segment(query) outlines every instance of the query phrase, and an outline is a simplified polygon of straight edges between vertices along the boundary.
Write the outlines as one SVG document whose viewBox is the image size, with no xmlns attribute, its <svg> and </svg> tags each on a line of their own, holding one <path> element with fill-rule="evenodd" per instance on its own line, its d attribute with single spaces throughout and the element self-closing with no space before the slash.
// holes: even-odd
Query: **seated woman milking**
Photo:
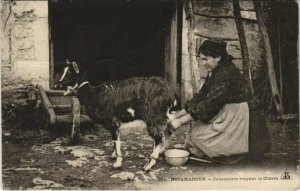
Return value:
<svg viewBox="0 0 300 191">
<path fill-rule="evenodd" d="M 208 74 L 202 87 L 199 92 L 195 94 L 192 98 L 185 103 L 184 109 L 176 113 L 169 115 L 170 119 L 170 124 L 175 130 L 187 122 L 194 121 L 188 128 L 185 143 L 185 147 L 189 152 L 198 157 L 208 157 L 218 162 L 232 164 L 238 162 L 248 152 L 249 146 L 249 110 L 247 102 L 251 99 L 251 91 L 246 80 L 232 62 L 232 56 L 228 55 L 225 42 L 220 40 L 206 40 L 200 47 L 196 56 L 200 57 L 200 63 L 208 70 Z"/>
</svg>

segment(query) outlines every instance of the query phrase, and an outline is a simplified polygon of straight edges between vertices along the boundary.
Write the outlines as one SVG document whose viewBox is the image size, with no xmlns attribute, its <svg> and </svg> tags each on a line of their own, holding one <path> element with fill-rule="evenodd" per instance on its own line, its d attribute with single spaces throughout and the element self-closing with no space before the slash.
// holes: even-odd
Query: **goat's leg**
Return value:
<svg viewBox="0 0 300 191">
<path fill-rule="evenodd" d="M 113 128 L 115 126 L 111 126 L 110 128 L 110 132 L 113 142 L 113 146 L 114 144 L 113 149 L 113 153 L 111 154 L 111 158 L 115 159 L 117 157 L 116 152 L 116 146 L 115 141 L 117 141 L 117 130 Z"/>
<path fill-rule="evenodd" d="M 110 132 L 113 140 L 114 148 L 113 146 L 114 149 L 112 155 L 111 153 L 111 158 L 115 159 L 116 157 L 117 159 L 116 148 L 117 135 L 117 131 L 118 130 L 114 129 L 111 128 Z"/>
<path fill-rule="evenodd" d="M 114 168 L 121 168 L 122 166 L 123 156 L 122 158 L 121 147 L 120 132 L 118 131 L 117 135 L 117 139 L 114 143 L 115 147 L 115 151 L 113 152 L 116 152 L 116 160 L 114 164 L 113 165 Z"/>
<path fill-rule="evenodd" d="M 171 135 L 172 133 L 169 128 L 167 128 L 163 131 L 163 135 L 162 139 L 163 145 L 159 153 L 160 154 L 161 154 L 166 150 L 170 148 L 171 142 Z"/>
<path fill-rule="evenodd" d="M 146 171 L 148 171 L 156 164 L 156 160 L 158 159 L 160 151 L 163 146 L 162 139 L 163 138 L 159 136 L 155 136 L 157 137 L 154 137 L 154 148 L 152 154 L 151 154 L 149 162 L 145 165 L 143 169 Z"/>
</svg>

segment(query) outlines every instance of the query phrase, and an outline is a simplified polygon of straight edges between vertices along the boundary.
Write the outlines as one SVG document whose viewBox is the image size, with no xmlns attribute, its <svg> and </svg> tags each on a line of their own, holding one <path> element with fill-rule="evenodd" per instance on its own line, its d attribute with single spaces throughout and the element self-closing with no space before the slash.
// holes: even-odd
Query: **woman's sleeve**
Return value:
<svg viewBox="0 0 300 191">
<path fill-rule="evenodd" d="M 191 100 L 187 101 L 185 105 L 185 109 L 193 118 L 197 120 L 198 119 L 202 120 L 203 122 L 207 122 L 211 120 L 220 110 L 225 104 L 230 91 L 228 85 L 229 87 L 229 84 L 225 82 L 221 82 L 223 83 L 217 84 L 212 86 L 210 90 L 204 99 L 200 100 L 196 98 L 193 97 Z"/>
</svg>

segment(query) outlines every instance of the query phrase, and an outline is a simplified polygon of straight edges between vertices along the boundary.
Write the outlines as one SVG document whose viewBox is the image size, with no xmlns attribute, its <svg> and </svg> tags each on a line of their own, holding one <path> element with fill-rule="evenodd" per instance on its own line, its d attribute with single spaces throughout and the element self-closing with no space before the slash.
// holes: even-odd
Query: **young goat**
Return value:
<svg viewBox="0 0 300 191">
<path fill-rule="evenodd" d="M 85 105 L 87 113 L 94 122 L 101 124 L 110 131 L 114 144 L 114 151 L 111 157 L 116 157 L 116 161 L 113 165 L 114 168 L 118 168 L 122 166 L 122 159 L 123 161 L 121 150 L 120 132 L 119 130 L 120 126 L 135 120 L 142 120 L 147 127 L 148 133 L 154 140 L 154 148 L 149 161 L 144 167 L 144 170 L 149 170 L 154 166 L 159 155 L 169 144 L 171 132 L 167 126 L 167 114 L 172 104 L 176 103 L 175 94 L 162 78 L 158 77 L 146 77 L 130 78 L 122 81 L 104 82 L 95 87 L 83 78 L 84 75 L 76 62 L 68 62 L 61 77 L 56 85 L 61 87 L 61 83 L 65 86 L 69 86 L 64 95 L 68 95 L 72 92 L 76 92 L 81 104 Z"/>
</svg>

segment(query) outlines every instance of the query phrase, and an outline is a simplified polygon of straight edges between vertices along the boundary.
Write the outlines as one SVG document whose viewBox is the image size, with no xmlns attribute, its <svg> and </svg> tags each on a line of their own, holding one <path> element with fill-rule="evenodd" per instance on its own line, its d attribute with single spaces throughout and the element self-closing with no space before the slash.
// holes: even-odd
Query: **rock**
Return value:
<svg viewBox="0 0 300 191">
<path fill-rule="evenodd" d="M 57 183 L 53 181 L 48 180 L 44 180 L 39 177 L 33 179 L 33 182 L 36 186 L 32 189 L 44 190 L 42 189 L 57 188 L 61 188 L 65 187 L 61 184 Z"/>
<path fill-rule="evenodd" d="M 121 178 L 123 180 L 133 180 L 135 176 L 134 173 L 128 172 L 122 172 L 120 173 L 111 175 L 110 177 L 113 178 Z"/>
<path fill-rule="evenodd" d="M 45 172 L 43 171 L 39 171 L 40 174 L 45 174 Z"/>
<path fill-rule="evenodd" d="M 149 172 L 150 177 L 154 180 L 158 180 L 157 179 L 156 175 L 152 172 Z"/>
<path fill-rule="evenodd" d="M 141 158 L 145 158 L 145 156 L 141 154 L 140 154 L 136 157 Z"/>
<path fill-rule="evenodd" d="M 140 182 L 141 180 L 137 177 L 135 177 L 134 180 L 136 182 Z"/>
<path fill-rule="evenodd" d="M 165 170 L 165 168 L 159 168 L 161 169 L 151 170 L 155 173 L 159 173 Z"/>
<path fill-rule="evenodd" d="M 105 167 L 110 166 L 112 165 L 108 162 L 106 161 L 101 161 L 97 164 L 101 167 Z"/>
<path fill-rule="evenodd" d="M 38 168 L 34 168 L 28 167 L 24 168 L 20 167 L 22 168 L 16 168 L 15 171 L 33 171 L 38 170 Z"/>
<path fill-rule="evenodd" d="M 136 174 L 139 175 L 145 174 L 145 172 L 143 171 L 137 171 Z"/>
<path fill-rule="evenodd" d="M 70 165 L 74 167 L 83 167 L 81 166 L 85 164 L 89 161 L 84 157 L 80 157 L 82 158 L 79 158 L 75 160 L 65 160 L 65 162 L 66 162 Z"/>
</svg>

